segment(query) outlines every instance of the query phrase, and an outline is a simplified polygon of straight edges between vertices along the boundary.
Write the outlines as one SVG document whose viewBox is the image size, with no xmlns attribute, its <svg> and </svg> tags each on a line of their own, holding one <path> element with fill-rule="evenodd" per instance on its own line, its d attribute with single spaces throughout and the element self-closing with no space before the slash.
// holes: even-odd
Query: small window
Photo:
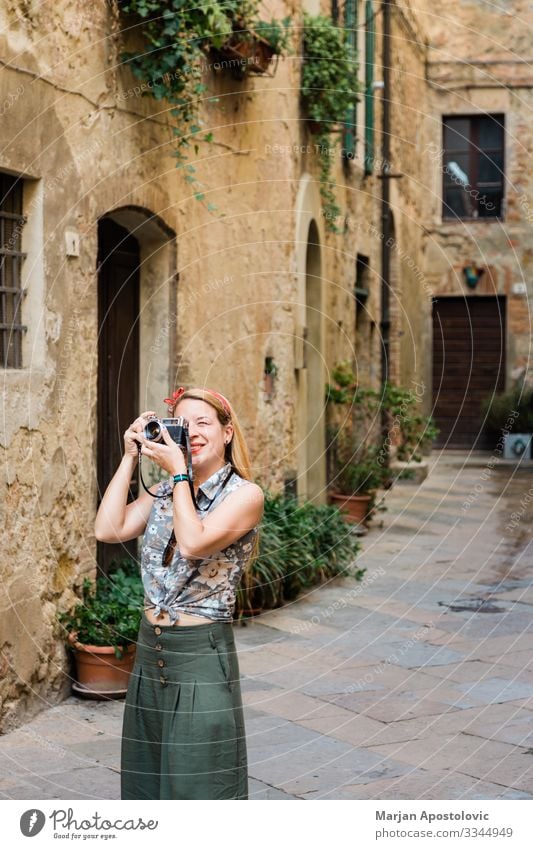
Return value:
<svg viewBox="0 0 533 849">
<path fill-rule="evenodd" d="M 25 221 L 22 211 L 22 202 L 23 188 L 22 179 L 0 172 L 0 347 L 2 368 L 22 368 L 22 335 L 27 328 L 21 323 L 21 303 L 25 292 L 21 284 L 21 268 L 26 255 L 21 252 L 22 229 Z"/>
<path fill-rule="evenodd" d="M 443 218 L 475 219 L 480 218 L 501 218 L 503 213 L 504 153 L 504 120 L 503 115 L 483 116 L 460 116 L 443 118 Z"/>
<path fill-rule="evenodd" d="M 370 288 L 370 259 L 362 254 L 357 254 L 355 266 L 355 284 L 354 288 L 355 304 L 355 330 L 357 334 L 361 329 L 364 319 L 365 310 Z"/>
</svg>

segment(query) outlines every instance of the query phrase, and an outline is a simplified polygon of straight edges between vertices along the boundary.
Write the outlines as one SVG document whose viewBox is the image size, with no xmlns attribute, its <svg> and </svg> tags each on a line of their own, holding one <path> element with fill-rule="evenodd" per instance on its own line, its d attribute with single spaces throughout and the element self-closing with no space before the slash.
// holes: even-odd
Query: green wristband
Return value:
<svg viewBox="0 0 533 849">
<path fill-rule="evenodd" d="M 186 481 L 190 480 L 188 474 L 178 474 L 173 476 L 173 480 L 175 484 L 176 483 L 180 481 Z"/>
</svg>

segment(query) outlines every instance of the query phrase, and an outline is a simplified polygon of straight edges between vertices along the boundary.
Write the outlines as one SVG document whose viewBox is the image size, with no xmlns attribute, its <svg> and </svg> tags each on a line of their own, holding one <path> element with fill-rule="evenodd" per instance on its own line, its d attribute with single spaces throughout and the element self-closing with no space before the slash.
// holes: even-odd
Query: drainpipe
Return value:
<svg viewBox="0 0 533 849">
<path fill-rule="evenodd" d="M 381 226 L 382 232 L 381 261 L 381 320 L 380 324 L 382 341 L 381 382 L 383 387 L 388 378 L 390 370 L 390 248 L 389 240 L 391 234 L 390 219 L 390 139 L 391 115 L 390 104 L 391 100 L 390 77 L 391 53 L 391 6 L 392 0 L 382 0 L 383 39 L 382 44 L 382 71 L 383 75 L 382 122 L 382 156 L 381 181 L 382 185 L 381 208 Z"/>
</svg>

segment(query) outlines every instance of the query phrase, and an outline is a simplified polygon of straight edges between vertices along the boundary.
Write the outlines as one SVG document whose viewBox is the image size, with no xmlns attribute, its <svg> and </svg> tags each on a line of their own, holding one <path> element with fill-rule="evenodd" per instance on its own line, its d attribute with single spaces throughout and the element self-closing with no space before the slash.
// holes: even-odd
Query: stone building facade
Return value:
<svg viewBox="0 0 533 849">
<path fill-rule="evenodd" d="M 49 6 L 11 0 L 0 9 L 3 65 L 0 100 L 4 130 L 0 166 L 3 198 L 10 197 L 11 245 L 20 263 L 20 282 L 26 291 L 21 310 L 20 348 L 3 372 L 1 617 L 0 622 L 0 723 L 5 729 L 64 697 L 69 689 L 65 651 L 55 617 L 78 597 L 84 576 L 94 576 L 99 556 L 93 530 L 99 487 L 121 447 L 120 411 L 156 409 L 165 413 L 163 399 L 174 386 L 195 384 L 216 387 L 234 401 L 249 441 L 256 480 L 272 490 L 288 489 L 319 503 L 326 499 L 324 387 L 334 363 L 350 358 L 362 383 L 379 387 L 382 375 L 383 181 L 390 185 L 388 377 L 407 387 L 417 387 L 426 412 L 431 408 L 431 318 L 433 297 L 454 283 L 450 270 L 463 262 L 469 235 L 448 233 L 436 207 L 438 168 L 429 154 L 438 137 L 436 113 L 453 108 L 458 95 L 440 91 L 437 50 L 442 34 L 416 3 L 390 4 L 390 156 L 382 157 L 384 4 L 365 0 L 355 3 L 356 37 L 364 93 L 357 108 L 354 146 L 332 152 L 337 199 L 342 212 L 342 235 L 330 233 L 322 211 L 316 152 L 300 107 L 302 11 L 337 15 L 341 26 L 346 3 L 272 0 L 264 5 L 268 15 L 293 17 L 293 53 L 279 62 L 275 75 L 238 79 L 206 64 L 203 78 L 219 102 L 204 106 L 204 121 L 213 129 L 214 142 L 201 146 L 195 165 L 214 214 L 194 197 L 172 157 L 174 142 L 168 104 L 141 96 L 138 82 L 121 64 L 121 23 L 113 3 L 70 0 Z M 501 288 L 513 286 L 512 263 L 501 240 L 501 256 L 491 259 Z M 518 105 L 514 121 L 520 138 L 527 113 L 502 88 L 498 110 Z M 516 240 L 527 216 L 518 197 L 509 209 L 516 217 Z M 523 301 L 517 300 L 508 315 L 525 328 Z M 522 362 L 526 355 L 525 335 L 508 361 Z M 515 151 L 516 171 L 525 158 L 525 137 Z M 273 391 L 266 385 L 265 372 L 276 366 Z M 487 232 L 487 250 L 496 250 Z"/>
<path fill-rule="evenodd" d="M 479 409 L 484 398 L 524 380 L 532 383 L 530 359 L 533 233 L 532 229 L 531 116 L 533 78 L 529 62 L 529 35 L 533 22 L 531 10 L 526 3 L 487 4 L 481 0 L 453 0 L 439 17 L 428 15 L 425 24 L 429 39 L 427 74 L 428 132 L 422 153 L 424 169 L 429 167 L 428 204 L 425 220 L 425 277 L 435 300 L 434 323 L 433 406 L 442 423 L 441 443 L 456 447 L 492 447 L 484 435 L 483 416 Z M 448 353 L 446 366 L 438 352 L 441 346 Z"/>
</svg>

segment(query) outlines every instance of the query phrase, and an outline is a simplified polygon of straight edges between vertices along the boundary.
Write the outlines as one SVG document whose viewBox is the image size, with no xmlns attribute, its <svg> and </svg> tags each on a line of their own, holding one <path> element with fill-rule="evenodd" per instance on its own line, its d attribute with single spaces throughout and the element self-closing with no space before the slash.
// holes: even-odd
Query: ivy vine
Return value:
<svg viewBox="0 0 533 849">
<path fill-rule="evenodd" d="M 123 19 L 123 30 L 130 30 L 133 37 L 140 40 L 140 48 L 132 52 L 122 52 L 121 60 L 132 69 L 133 76 L 147 84 L 142 95 L 151 95 L 157 100 L 166 99 L 172 106 L 170 113 L 176 120 L 172 130 L 177 143 L 173 154 L 177 160 L 176 167 L 185 170 L 185 180 L 195 186 L 194 197 L 203 202 L 205 196 L 195 168 L 189 161 L 190 147 L 197 155 L 200 142 L 213 142 L 213 134 L 205 129 L 200 113 L 200 102 L 217 103 L 218 97 L 204 97 L 208 86 L 202 82 L 202 62 L 210 51 L 220 49 L 236 34 L 242 39 L 259 37 L 269 42 L 273 52 L 279 54 L 287 52 L 290 19 L 261 21 L 258 16 L 259 0 L 206 0 L 200 5 L 191 4 L 189 0 L 117 0 L 120 13 L 130 19 Z M 206 207 L 211 212 L 217 207 L 209 202 Z"/>
<path fill-rule="evenodd" d="M 344 232 L 334 223 L 341 215 L 331 177 L 332 164 L 337 148 L 338 125 L 344 122 L 347 114 L 357 100 L 361 87 L 358 81 L 357 67 L 357 57 L 347 39 L 347 34 L 343 27 L 337 27 L 329 17 L 304 13 L 302 82 L 301 87 L 301 98 L 309 129 L 315 139 L 320 166 L 320 190 L 327 229 L 335 233 Z"/>
</svg>

